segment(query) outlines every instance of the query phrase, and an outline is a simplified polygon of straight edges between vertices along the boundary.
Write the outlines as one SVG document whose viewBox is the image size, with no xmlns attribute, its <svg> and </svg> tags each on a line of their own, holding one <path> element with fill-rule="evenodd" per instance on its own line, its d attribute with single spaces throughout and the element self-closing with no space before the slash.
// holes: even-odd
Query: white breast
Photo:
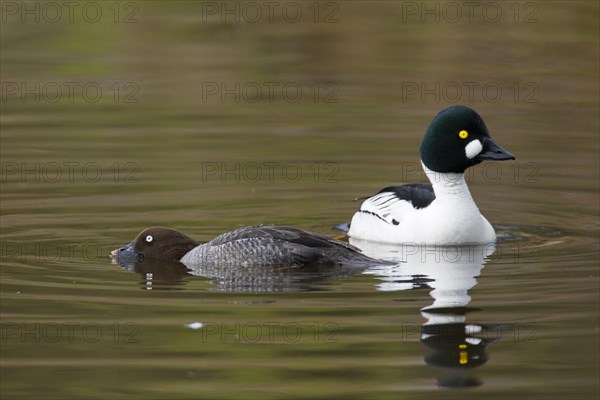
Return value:
<svg viewBox="0 0 600 400">
<path fill-rule="evenodd" d="M 410 202 L 395 198 L 393 193 L 381 193 L 366 200 L 361 206 L 359 210 L 353 217 L 348 235 L 352 238 L 384 243 L 412 243 L 442 245 L 462 243 L 485 243 L 494 242 L 496 238 L 494 230 L 490 223 L 482 216 L 472 198 L 462 174 L 440 174 L 424 168 L 432 183 L 436 198 L 429 206 L 419 209 L 414 208 Z"/>
</svg>

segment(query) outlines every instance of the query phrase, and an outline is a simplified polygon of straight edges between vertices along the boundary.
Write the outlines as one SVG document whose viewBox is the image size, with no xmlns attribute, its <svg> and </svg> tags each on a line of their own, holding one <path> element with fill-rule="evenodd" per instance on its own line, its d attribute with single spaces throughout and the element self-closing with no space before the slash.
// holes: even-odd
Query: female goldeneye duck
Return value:
<svg viewBox="0 0 600 400">
<path fill-rule="evenodd" d="M 420 147 L 421 161 L 424 171 L 432 184 L 412 184 L 386 187 L 378 193 L 364 201 L 352 219 L 348 233 L 351 243 L 357 243 L 353 239 L 387 243 L 415 243 L 443 245 L 465 243 L 487 243 L 496 241 L 495 231 L 486 218 L 482 216 L 472 198 L 464 178 L 464 170 L 478 164 L 484 160 L 515 160 L 514 156 L 493 141 L 481 117 L 473 109 L 463 106 L 452 106 L 443 110 L 433 119 L 426 132 Z"/>
<path fill-rule="evenodd" d="M 245 227 L 223 234 L 206 243 L 202 244 L 173 229 L 164 227 L 151 227 L 144 230 L 130 243 L 111 252 L 111 257 L 119 261 L 142 260 L 146 258 L 180 261 L 187 266 L 203 265 L 232 266 L 263 266 L 296 267 L 311 264 L 345 264 L 378 263 L 373 259 L 365 256 L 360 250 L 349 244 L 315 233 L 287 227 L 264 225 L 263 226 Z"/>
</svg>

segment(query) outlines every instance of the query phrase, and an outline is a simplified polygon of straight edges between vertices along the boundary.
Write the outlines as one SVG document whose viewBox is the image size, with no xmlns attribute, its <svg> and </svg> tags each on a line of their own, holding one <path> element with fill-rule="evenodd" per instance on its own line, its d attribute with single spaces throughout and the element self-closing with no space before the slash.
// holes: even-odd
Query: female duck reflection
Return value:
<svg viewBox="0 0 600 400">
<path fill-rule="evenodd" d="M 498 336 L 493 326 L 466 323 L 466 313 L 477 310 L 467 307 L 471 299 L 467 292 L 477 284 L 476 278 L 480 274 L 488 257 L 495 252 L 495 244 L 477 245 L 437 246 L 421 244 L 389 245 L 358 240 L 350 238 L 350 242 L 371 257 L 396 261 L 395 265 L 370 267 L 363 273 L 376 275 L 383 282 L 377 285 L 378 290 L 389 291 L 432 288 L 430 293 L 434 303 L 421 309 L 421 315 L 427 320 L 420 328 L 420 340 L 430 350 L 425 360 L 428 365 L 445 368 L 449 375 L 438 378 L 439 386 L 477 386 L 481 384 L 478 378 L 464 374 L 468 370 L 478 367 L 486 363 L 488 359 L 487 348 Z M 418 328 L 408 325 L 402 327 L 404 338 L 410 339 L 418 334 Z"/>
</svg>

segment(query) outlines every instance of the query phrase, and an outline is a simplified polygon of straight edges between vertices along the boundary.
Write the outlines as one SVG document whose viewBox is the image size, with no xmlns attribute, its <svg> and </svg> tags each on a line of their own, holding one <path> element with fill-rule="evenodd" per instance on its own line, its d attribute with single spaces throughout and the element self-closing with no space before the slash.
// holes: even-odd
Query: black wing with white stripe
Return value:
<svg viewBox="0 0 600 400">
<path fill-rule="evenodd" d="M 375 195 L 364 201 L 360 207 L 359 212 L 373 215 L 373 216 L 393 225 L 398 225 L 401 221 L 403 216 L 408 212 L 427 207 L 436 198 L 431 184 L 407 184 L 399 186 L 390 186 L 382 189 Z"/>
<path fill-rule="evenodd" d="M 381 189 L 377 194 L 386 193 L 393 193 L 397 201 L 398 200 L 402 200 L 410 202 L 413 206 L 413 207 L 418 209 L 427 207 L 436 198 L 431 184 L 404 184 L 406 185 L 395 186 L 391 186 Z"/>
</svg>

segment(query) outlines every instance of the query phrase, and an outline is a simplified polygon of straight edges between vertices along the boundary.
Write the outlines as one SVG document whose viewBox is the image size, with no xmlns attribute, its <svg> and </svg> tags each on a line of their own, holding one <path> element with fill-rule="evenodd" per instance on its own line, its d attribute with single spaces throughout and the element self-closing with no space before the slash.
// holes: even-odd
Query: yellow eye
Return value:
<svg viewBox="0 0 600 400">
<path fill-rule="evenodd" d="M 469 133 L 465 130 L 461 130 L 459 133 L 459 137 L 462 139 L 464 139 L 468 138 Z"/>
</svg>

